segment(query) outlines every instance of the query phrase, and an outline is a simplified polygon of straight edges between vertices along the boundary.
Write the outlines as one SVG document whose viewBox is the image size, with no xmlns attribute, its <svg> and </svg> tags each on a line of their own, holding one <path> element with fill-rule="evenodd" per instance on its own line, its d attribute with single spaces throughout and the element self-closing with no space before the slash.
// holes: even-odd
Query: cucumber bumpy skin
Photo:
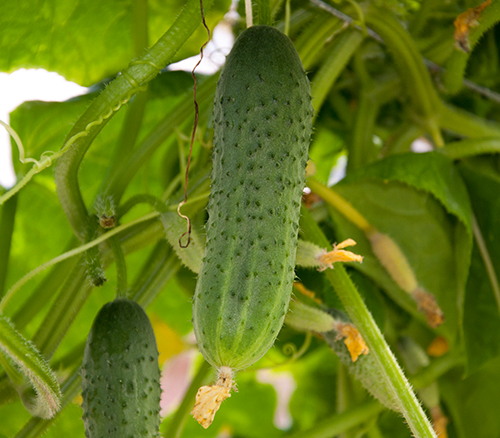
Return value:
<svg viewBox="0 0 500 438">
<path fill-rule="evenodd" d="M 282 326 L 289 303 L 293 284 L 301 197 L 303 192 L 313 112 L 308 79 L 292 42 L 280 31 L 268 26 L 253 26 L 241 33 L 228 57 L 217 86 L 214 104 L 214 138 L 212 186 L 208 208 L 207 239 L 203 262 L 194 297 L 193 323 L 198 345 L 206 360 L 216 368 L 225 367 L 240 370 L 252 365 L 272 346 Z"/>
<path fill-rule="evenodd" d="M 82 382 L 83 416 L 86 437 L 91 438 L 113 437 L 118 438 L 159 437 L 160 373 L 158 363 L 158 354 L 155 336 L 148 318 L 141 306 L 134 302 L 126 299 L 116 299 L 102 307 L 95 319 L 87 340 L 81 371 Z"/>
</svg>

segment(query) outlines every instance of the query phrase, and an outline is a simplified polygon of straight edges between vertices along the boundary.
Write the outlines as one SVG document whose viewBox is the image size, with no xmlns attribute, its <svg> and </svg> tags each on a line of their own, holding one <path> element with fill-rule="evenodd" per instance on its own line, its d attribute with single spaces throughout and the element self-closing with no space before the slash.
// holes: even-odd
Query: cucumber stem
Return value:
<svg viewBox="0 0 500 438">
<path fill-rule="evenodd" d="M 117 281 L 116 292 L 116 298 L 123 298 L 127 297 L 127 269 L 126 262 L 123 251 L 117 236 L 113 236 L 109 241 L 114 258 L 115 262 L 116 270 Z"/>
</svg>

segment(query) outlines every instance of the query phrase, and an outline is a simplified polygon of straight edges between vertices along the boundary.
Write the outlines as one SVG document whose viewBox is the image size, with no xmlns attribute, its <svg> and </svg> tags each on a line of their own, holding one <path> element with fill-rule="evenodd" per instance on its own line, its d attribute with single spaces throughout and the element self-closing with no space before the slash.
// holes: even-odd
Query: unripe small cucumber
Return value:
<svg viewBox="0 0 500 438">
<path fill-rule="evenodd" d="M 86 436 L 90 438 L 115 437 L 120 438 L 155 437 L 159 436 L 160 385 L 159 381 L 160 375 L 156 342 L 153 330 L 146 314 L 140 305 L 127 299 L 116 299 L 102 307 L 95 319 L 87 340 L 81 371 L 82 382 L 83 414 Z"/>
<path fill-rule="evenodd" d="M 207 361 L 217 368 L 224 366 L 237 370 L 251 366 L 272 346 L 282 326 L 288 307 L 293 283 L 301 196 L 304 188 L 308 146 L 312 127 L 312 110 L 309 82 L 297 53 L 291 41 L 280 31 L 268 26 L 253 26 L 241 33 L 228 57 L 217 87 L 214 105 L 214 138 L 212 186 L 208 208 L 207 239 L 203 262 L 194 297 L 194 328 L 199 347 Z"/>
</svg>

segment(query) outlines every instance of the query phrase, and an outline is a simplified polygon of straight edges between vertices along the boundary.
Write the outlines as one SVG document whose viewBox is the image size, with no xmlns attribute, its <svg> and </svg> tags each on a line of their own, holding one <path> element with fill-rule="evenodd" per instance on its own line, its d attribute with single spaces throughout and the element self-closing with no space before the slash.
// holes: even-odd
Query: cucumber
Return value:
<svg viewBox="0 0 500 438">
<path fill-rule="evenodd" d="M 114 437 L 118 438 L 159 437 L 160 385 L 160 375 L 156 342 L 152 327 L 146 314 L 140 305 L 127 299 L 119 298 L 103 306 L 95 319 L 87 340 L 81 371 L 82 382 L 83 414 L 86 436 L 91 438 Z"/>
<path fill-rule="evenodd" d="M 212 185 L 208 207 L 207 238 L 203 261 L 194 296 L 193 311 L 194 329 L 199 347 L 206 360 L 216 368 L 228 367 L 234 370 L 244 369 L 258 360 L 273 344 L 282 326 L 288 308 L 293 283 L 301 198 L 305 182 L 305 171 L 312 125 L 312 109 L 309 82 L 293 44 L 283 33 L 269 26 L 253 26 L 241 33 L 228 57 L 217 86 L 214 104 L 214 137 Z"/>
</svg>

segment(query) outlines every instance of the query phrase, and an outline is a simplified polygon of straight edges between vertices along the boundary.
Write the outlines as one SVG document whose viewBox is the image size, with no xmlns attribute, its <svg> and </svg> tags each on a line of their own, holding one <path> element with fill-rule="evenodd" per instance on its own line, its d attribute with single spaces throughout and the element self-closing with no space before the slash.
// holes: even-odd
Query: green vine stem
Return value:
<svg viewBox="0 0 500 438">
<path fill-rule="evenodd" d="M 78 259 L 73 258 L 56 265 L 37 286 L 26 300 L 24 304 L 11 317 L 13 323 L 19 330 L 23 330 L 30 321 L 38 314 L 57 292 L 65 281 Z M 77 240 L 74 236 L 66 247 L 66 251 L 76 247 Z"/>
<path fill-rule="evenodd" d="M 109 180 L 119 167 L 122 162 L 130 156 L 137 139 L 144 115 L 149 94 L 146 90 L 137 94 L 132 102 L 131 102 L 124 120 L 118 141 L 116 145 L 113 158 L 110 163 L 106 176 L 101 185 L 101 193 L 106 186 Z M 149 46 L 148 17 L 148 4 L 147 0 L 132 0 L 132 12 L 133 16 L 131 34 L 132 34 L 133 50 L 135 58 L 140 58 Z"/>
<path fill-rule="evenodd" d="M 149 96 L 147 91 L 136 95 L 128 108 L 122 128 L 114 153 L 113 158 L 110 163 L 107 173 L 102 183 L 100 192 L 104 193 L 108 192 L 107 188 L 109 183 L 119 170 L 124 161 L 130 157 L 137 139 L 144 115 L 147 102 Z"/>
<path fill-rule="evenodd" d="M 353 28 L 349 28 L 337 37 L 331 48 L 329 53 L 321 67 L 315 75 L 311 87 L 312 102 L 315 115 L 317 115 L 327 96 L 332 86 L 340 74 L 344 69 L 346 65 L 360 45 L 364 38 L 363 34 L 359 31 Z"/>
<path fill-rule="evenodd" d="M 349 159 L 347 165 L 347 172 L 354 170 L 376 159 L 377 151 L 373 143 L 373 135 L 376 119 L 378 115 L 380 107 L 385 103 L 397 97 L 401 92 L 401 88 L 399 78 L 392 76 L 393 77 L 381 78 L 376 81 L 367 76 L 367 81 L 361 85 L 360 96 L 356 113 L 354 119 L 354 123 L 351 140 L 349 144 Z M 357 65 L 362 63 L 361 59 L 362 55 L 358 53 L 355 58 Z M 359 68 L 364 70 L 364 65 Z M 364 76 L 358 73 L 358 77 Z"/>
<path fill-rule="evenodd" d="M 114 257 L 116 269 L 117 284 L 116 289 L 116 298 L 123 298 L 127 296 L 127 268 L 124 253 L 117 236 L 115 236 L 108 240 Z"/>
<path fill-rule="evenodd" d="M 268 0 L 257 0 L 253 3 L 255 12 L 254 16 L 256 17 L 254 24 L 265 25 L 272 26 L 271 12 L 270 1 Z"/>
<path fill-rule="evenodd" d="M 397 19 L 391 13 L 371 5 L 367 7 L 365 16 L 366 24 L 376 32 L 383 40 L 393 55 L 395 64 L 399 70 L 403 87 L 408 93 L 417 117 L 431 134 L 437 146 L 442 147 L 444 143 L 439 130 L 437 109 L 440 99 L 434 87 L 422 57 L 410 35 Z"/>
<path fill-rule="evenodd" d="M 92 290 L 88 282 L 85 282 L 84 270 L 77 270 L 78 264 L 74 274 L 71 274 L 67 281 L 68 287 L 63 286 L 59 295 L 55 299 L 53 304 L 39 328 L 33 339 L 36 342 L 40 342 L 41 348 L 47 356 L 50 356 L 56 349 L 64 337 L 68 329 L 73 322 Z M 154 222 L 149 221 L 142 223 L 135 227 L 127 230 L 132 234 L 125 242 L 120 235 L 120 240 L 122 244 L 123 252 L 128 253 L 137 250 L 160 238 L 162 230 L 154 226 Z M 103 251 L 105 265 L 110 263 L 113 258 Z M 136 229 L 146 224 L 149 225 L 141 231 Z"/>
<path fill-rule="evenodd" d="M 58 195 L 62 206 L 75 233 L 81 240 L 85 241 L 89 217 L 78 183 L 78 169 L 85 154 L 94 139 L 111 118 L 134 94 L 143 89 L 144 85 L 154 78 L 164 66 L 168 64 L 174 55 L 195 30 L 201 22 L 200 6 L 199 0 L 189 0 L 185 7 L 170 28 L 146 54 L 132 63 L 98 96 L 75 124 L 68 135 L 62 150 L 66 151 L 57 163 L 55 171 L 55 178 Z M 205 8 L 210 8 L 212 0 L 205 0 Z"/>
<path fill-rule="evenodd" d="M 59 294 L 33 339 L 36 344 L 47 357 L 51 356 L 63 338 L 67 330 L 81 307 L 88 297 L 92 289 L 89 284 L 84 281 L 84 273 L 82 265 L 78 264 L 63 285 Z M 164 232 L 161 225 L 156 219 L 158 213 L 154 213 L 121 227 L 118 227 L 102 236 L 92 244 L 97 245 L 106 239 L 120 233 L 120 241 L 124 252 L 129 253 L 141 248 L 162 236 Z M 148 305 L 169 278 L 176 273 L 179 268 L 180 264 L 176 256 L 171 254 L 163 261 L 161 266 L 157 267 L 153 273 L 155 277 L 146 281 L 144 285 L 132 289 L 130 293 L 141 305 Z M 203 191 L 202 195 L 192 197 L 186 205 L 188 209 L 195 211 L 203 206 L 199 198 L 206 202 L 208 194 Z M 66 258 L 88 250 L 88 246 L 84 245 L 63 255 Z M 110 251 L 105 246 L 103 252 L 104 266 L 108 265 L 113 258 L 109 256 Z M 176 210 L 177 202 L 169 207 L 170 211 Z M 57 258 L 48 263 L 51 265 L 58 262 Z M 194 192 L 204 186 L 193 187 Z M 143 298 L 144 290 L 149 294 Z M 140 227 L 147 227 L 141 231 Z M 5 300 L 0 305 L 5 305 Z"/>
<path fill-rule="evenodd" d="M 353 323 L 360 332 L 376 362 L 380 368 L 380 375 L 394 396 L 398 409 L 404 416 L 414 436 L 418 438 L 437 438 L 432 427 L 395 358 L 373 318 L 344 268 L 340 265 L 324 272 L 342 302 Z M 307 209 L 303 208 L 301 213 L 301 228 L 304 238 L 322 247 L 331 249 L 329 242 Z"/>
<path fill-rule="evenodd" d="M 13 128 L 4 122 L 0 120 L 0 126 L 4 127 L 17 145 L 19 152 L 19 159 L 23 164 L 30 163 L 34 163 L 34 165 L 30 171 L 25 175 L 21 181 L 18 181 L 16 185 L 5 193 L 0 196 L 0 205 L 4 204 L 8 200 L 21 190 L 31 179 L 35 175 L 51 165 L 53 159 L 54 159 L 61 155 L 56 154 L 51 151 L 47 151 L 43 153 L 39 161 L 33 158 L 26 158 L 24 148 L 20 138 Z"/>
<path fill-rule="evenodd" d="M 37 346 L 45 357 L 51 357 L 73 321 L 77 312 L 82 306 L 90 294 L 93 288 L 91 284 L 86 280 L 85 267 L 82 263 L 79 263 L 70 274 L 53 303 L 37 332 L 33 336 L 32 340 Z"/>
<path fill-rule="evenodd" d="M 487 137 L 489 138 L 466 139 L 448 144 L 439 151 L 453 160 L 460 159 L 472 156 L 486 154 L 496 154 L 500 153 L 500 139 L 497 137 Z"/>
<path fill-rule="evenodd" d="M 286 438 L 330 438 L 343 433 L 374 418 L 379 415 L 383 408 L 381 404 L 373 400 L 371 400 L 340 414 L 337 413 L 317 424 L 313 427 L 304 431 L 287 435 Z"/>
<path fill-rule="evenodd" d="M 140 57 L 149 45 L 148 16 L 148 0 L 132 0 L 132 16 L 134 17 L 131 31 L 135 57 Z"/>
<path fill-rule="evenodd" d="M 371 235 L 377 232 L 374 226 L 372 226 L 360 212 L 356 209 L 345 199 L 333 190 L 328 188 L 311 176 L 307 181 L 307 184 L 313 192 L 317 194 L 328 203 L 332 206 L 357 227 L 362 230 L 366 235 Z"/>
<path fill-rule="evenodd" d="M 184 424 L 194 404 L 197 391 L 201 387 L 212 368 L 210 364 L 203 360 L 191 382 L 191 383 L 185 394 L 183 399 L 168 426 L 162 434 L 165 438 L 180 438 Z"/>
<path fill-rule="evenodd" d="M 285 10 L 284 29 L 283 31 L 286 36 L 290 36 L 290 22 L 291 8 L 290 1 L 292 0 L 285 0 Z"/>
<path fill-rule="evenodd" d="M 158 242 L 143 266 L 140 274 L 135 281 L 129 293 L 129 298 L 135 301 L 143 307 L 147 307 L 154 299 L 163 288 L 168 281 L 177 273 L 181 265 L 177 257 L 165 240 L 158 240 Z"/>
<path fill-rule="evenodd" d="M 160 216 L 160 212 L 155 211 L 128 222 L 113 229 L 93 240 L 85 244 L 64 253 L 40 265 L 36 268 L 25 275 L 12 286 L 0 302 L 0 312 L 3 312 L 7 304 L 26 282 L 33 278 L 40 273 L 52 266 L 65 260 L 80 254 L 92 248 L 96 247 L 100 244 L 115 236 L 133 228 L 137 225 L 156 219 Z M 185 205 L 186 208 L 193 205 L 198 208 L 205 203 L 208 197 L 208 192 L 203 192 L 199 195 L 190 197 L 189 201 Z M 176 211 L 178 204 L 168 205 L 168 211 Z"/>
<path fill-rule="evenodd" d="M 2 297 L 4 293 L 7 276 L 13 232 L 18 200 L 17 195 L 6 201 L 0 209 L 0 285 L 0 297 Z"/>
<path fill-rule="evenodd" d="M 165 204 L 157 197 L 153 195 L 145 193 L 146 194 L 141 194 L 135 195 L 119 206 L 116 212 L 117 218 L 121 218 L 126 214 L 133 208 L 138 205 L 143 204 L 148 204 L 156 211 L 162 213 L 167 210 Z"/>
<path fill-rule="evenodd" d="M 422 57 L 410 35 L 393 15 L 387 11 L 370 5 L 365 12 L 365 16 L 366 24 L 372 28 L 383 40 L 394 56 L 394 60 L 400 72 L 401 79 L 405 88 L 410 94 L 410 98 L 417 114 L 425 120 L 431 119 L 435 117 L 435 108 L 439 100 L 437 93 L 433 85 L 429 74 L 424 64 Z"/>
<path fill-rule="evenodd" d="M 325 48 L 325 46 L 339 30 L 343 24 L 340 20 L 328 14 L 321 13 L 317 13 L 309 22 L 308 25 L 297 37 L 294 41 L 295 46 L 307 73 L 315 63 L 319 55 Z"/>
<path fill-rule="evenodd" d="M 462 136 L 474 138 L 481 137 L 500 137 L 500 124 L 486 120 L 473 114 L 459 108 L 439 102 L 440 124 L 441 128 L 458 134 Z"/>
</svg>

